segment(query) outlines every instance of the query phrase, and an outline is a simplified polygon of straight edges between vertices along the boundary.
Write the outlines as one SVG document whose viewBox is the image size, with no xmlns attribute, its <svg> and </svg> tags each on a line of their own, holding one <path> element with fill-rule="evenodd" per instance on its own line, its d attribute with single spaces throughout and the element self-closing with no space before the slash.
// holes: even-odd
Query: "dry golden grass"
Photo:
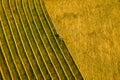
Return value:
<svg viewBox="0 0 120 80">
<path fill-rule="evenodd" d="M 71 56 L 64 42 L 59 36 L 56 32 L 53 26 L 42 1 L 43 0 L 1 0 L 0 3 L 0 14 L 1 12 L 0 19 L 0 64 L 0 80 L 18 80 L 16 79 L 25 80 L 59 80 L 57 79 L 64 80 L 73 80 L 77 79 L 82 80 L 81 74 L 78 69 Z"/>
<path fill-rule="evenodd" d="M 55 25 L 58 32 L 64 40 L 66 43 L 71 53 L 85 80 L 120 80 L 120 0 L 44 0 L 49 13 Z"/>
</svg>

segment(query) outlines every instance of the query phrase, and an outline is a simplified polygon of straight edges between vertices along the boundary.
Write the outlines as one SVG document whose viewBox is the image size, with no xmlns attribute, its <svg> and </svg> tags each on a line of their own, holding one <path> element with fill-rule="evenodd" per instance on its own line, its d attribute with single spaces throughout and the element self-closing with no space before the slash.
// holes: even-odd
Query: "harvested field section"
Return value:
<svg viewBox="0 0 120 80">
<path fill-rule="evenodd" d="M 0 79 L 11 80 L 11 76 L 6 62 L 3 55 L 1 48 L 0 50 L 0 54 L 1 52 L 0 56 L 1 54 L 0 59 L 2 65 L 0 65 L 1 66 L 2 66 L 0 69 L 1 69 L 0 72 Z"/>
<path fill-rule="evenodd" d="M 0 19 L 0 35 L 1 41 L 0 52 L 1 50 L 0 57 L 0 78 L 4 80 L 11 80 L 9 79 L 18 80 L 52 80 L 50 79 L 56 80 L 60 79 L 65 80 L 69 79 L 70 80 L 83 80 L 82 76 L 80 72 L 70 54 L 63 40 L 60 39 L 58 34 L 57 34 L 52 22 L 47 12 L 43 2 L 42 0 L 1 0 L 0 3 L 0 14 L 1 12 Z"/>
</svg>

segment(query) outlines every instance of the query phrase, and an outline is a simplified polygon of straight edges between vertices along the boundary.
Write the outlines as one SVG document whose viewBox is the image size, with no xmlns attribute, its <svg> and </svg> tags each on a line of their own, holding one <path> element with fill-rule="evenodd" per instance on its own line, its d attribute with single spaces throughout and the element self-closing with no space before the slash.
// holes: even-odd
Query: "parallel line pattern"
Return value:
<svg viewBox="0 0 120 80">
<path fill-rule="evenodd" d="M 66 46 L 65 42 L 60 38 L 58 33 L 57 33 L 48 13 L 44 3 L 43 0 L 0 0 L 0 14 L 1 12 L 0 19 L 0 80 L 50 80 L 77 80 L 83 80 L 82 76 L 68 49 Z"/>
<path fill-rule="evenodd" d="M 81 78 L 82 80 L 82 76 L 80 76 L 81 74 L 74 61 L 71 55 L 70 54 L 70 53 L 66 46 L 64 41 L 62 40 L 61 39 L 55 29 L 51 19 L 50 18 L 50 17 L 47 12 L 46 10 L 47 10 L 45 6 L 43 1 L 42 0 L 38 0 L 42 2 L 38 2 L 39 4 L 40 5 L 41 5 L 42 10 L 41 13 L 42 11 L 44 15 L 43 15 L 45 19 L 46 17 L 46 22 L 47 22 L 54 37 L 59 48 L 57 49 L 61 49 L 62 53 L 62 54 L 66 60 L 67 61 L 68 61 L 69 66 L 74 74 L 75 78 L 78 79 L 76 78 Z M 38 7 L 38 9 L 39 9 L 39 8 Z M 58 36 L 55 36 L 56 35 Z M 62 46 L 61 47 L 61 45 L 62 45 Z M 66 53 L 66 54 L 65 55 L 65 53 Z M 74 64 L 74 65 L 73 66 L 73 64 Z"/>
</svg>

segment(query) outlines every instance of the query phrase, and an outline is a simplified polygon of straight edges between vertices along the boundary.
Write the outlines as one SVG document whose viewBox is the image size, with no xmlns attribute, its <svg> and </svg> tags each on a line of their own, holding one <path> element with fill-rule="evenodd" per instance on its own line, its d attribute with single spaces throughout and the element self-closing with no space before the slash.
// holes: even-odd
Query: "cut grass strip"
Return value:
<svg viewBox="0 0 120 80">
<path fill-rule="evenodd" d="M 66 65 L 65 63 L 64 65 L 61 61 L 61 60 L 65 60 L 64 59 L 64 58 L 60 60 L 59 61 L 61 62 L 61 65 L 68 68 L 65 69 L 62 67 L 63 68 L 66 73 L 67 76 L 68 72 L 71 73 L 68 71 L 71 71 L 67 69 L 69 69 Z M 59 55 L 56 57 L 59 59 L 59 57 L 62 57 Z M 69 76 L 72 76 L 72 74 L 68 76 L 70 78 Z M 70 79 L 74 79 L 74 77 L 73 77 Z M 44 25 L 45 28 L 47 25 Z M 51 43 L 54 44 L 54 42 Z M 48 34 L 49 35 L 52 33 Z M 54 47 L 56 48 L 55 45 Z M 59 53 L 58 51 L 57 54 Z M 45 21 L 44 19 L 43 21 Z M 50 39 L 49 41 L 51 41 Z M 66 61 L 62 61 L 64 62 Z M 36 3 L 37 3 L 37 2 L 36 1 Z M 38 8 L 37 7 L 37 9 L 38 9 Z M 43 14 L 42 13 L 42 15 L 43 15 Z M 47 32 L 47 31 L 46 30 L 46 32 Z M 49 39 L 49 38 L 48 37 L 48 39 Z M 53 49 L 54 49 L 54 48 L 53 47 Z M 67 71 L 66 72 L 66 70 L 67 70 Z M 63 64 L 63 65 L 62 65 L 62 64 Z"/>
<path fill-rule="evenodd" d="M 28 19 L 26 13 L 24 17 L 25 17 L 26 23 L 28 25 L 24 26 L 26 30 L 25 31 L 26 31 L 26 33 L 28 35 L 28 39 L 31 41 L 29 42 L 31 44 L 32 50 L 34 51 L 33 54 L 35 56 L 35 59 L 38 65 L 38 69 L 36 70 L 37 73 L 36 72 L 38 79 L 41 79 L 43 75 L 43 74 L 41 74 L 41 68 L 40 68 L 39 62 L 38 63 L 37 56 L 36 56 L 37 53 L 40 53 L 37 47 L 36 43 L 34 38 L 34 36 L 31 30 L 31 26 Z M 25 9 L 22 7 L 23 10 Z M 25 13 L 24 11 L 23 13 Z M 21 3 L 22 4 L 22 2 Z M 23 6 L 23 5 L 22 6 Z M 23 22 L 24 22 L 24 21 Z M 25 23 L 24 23 L 25 24 Z M 37 71 L 38 71 L 38 72 Z"/>
<path fill-rule="evenodd" d="M 21 48 L 23 51 L 27 56 L 28 61 L 33 69 L 33 64 L 32 66 L 31 62 L 29 58 L 31 58 L 28 54 L 26 54 L 28 52 L 26 48 L 26 46 L 23 40 L 23 35 L 21 38 L 21 34 L 25 34 L 25 39 L 26 39 L 29 46 L 30 46 L 29 48 L 31 51 L 31 56 L 35 56 L 33 58 L 34 58 L 38 69 L 39 67 L 41 72 L 42 72 L 41 76 L 44 75 L 44 78 L 47 79 L 49 78 L 45 78 L 45 73 L 44 73 L 46 70 L 47 67 L 47 69 L 51 76 L 51 73 L 53 74 L 54 71 L 51 72 L 51 70 L 53 70 L 49 68 L 52 66 L 46 66 L 46 65 L 50 65 L 54 66 L 53 69 L 54 70 L 55 68 L 55 73 L 59 74 L 61 77 L 59 78 L 63 79 L 61 73 L 59 73 L 62 71 L 63 73 L 65 72 L 64 76 L 67 75 L 67 78 L 71 79 L 75 79 L 74 78 L 72 74 L 73 73 L 76 79 L 80 79 L 77 74 L 79 74 L 80 73 L 75 63 L 74 67 L 69 65 L 72 65 L 72 62 L 74 62 L 71 56 L 70 54 L 69 57 L 64 56 L 64 52 L 69 53 L 69 52 L 66 47 L 65 43 L 58 37 L 60 36 L 55 36 L 55 29 L 50 27 L 51 23 L 49 21 L 49 17 L 48 19 L 45 13 L 44 12 L 44 8 L 42 14 L 43 18 L 41 22 L 40 19 L 41 21 L 41 16 L 39 16 L 39 12 L 37 7 L 40 6 L 40 2 L 38 6 L 38 4 L 35 4 L 39 2 L 34 3 L 35 12 L 36 13 L 32 12 L 30 5 L 29 6 L 25 4 L 25 11 L 22 2 L 20 1 L 21 9 L 22 7 L 22 13 L 26 16 L 22 16 L 20 15 L 18 5 L 16 11 L 12 11 L 12 7 L 11 6 L 11 11 L 13 15 L 14 19 L 9 16 L 9 12 L 7 13 L 9 18 L 8 23 L 10 23 L 9 30 L 10 31 L 11 31 L 12 36 L 14 45 L 13 46 L 17 49 L 15 49 L 18 54 L 15 54 L 20 57 L 19 62 L 21 59 L 22 63 L 21 64 L 25 67 L 22 60 L 21 57 L 19 50 Z M 40 65 L 40 60 L 43 60 L 41 61 L 42 65 L 44 62 L 46 67 L 45 69 L 43 70 Z M 35 74 L 37 79 L 39 79 L 39 76 L 36 75 L 35 68 L 33 71 L 33 74 Z M 17 29 L 14 27 L 11 28 L 11 24 L 13 26 L 17 25 Z M 57 64 L 58 62 L 57 67 L 55 63 L 54 65 L 54 60 L 57 60 L 56 62 Z M 17 16 L 17 20 L 16 20 L 16 13 L 15 14 L 13 13 L 17 11 Z M 76 70 L 76 73 L 75 71 L 71 73 L 70 70 L 71 69 L 72 70 Z M 18 26 L 21 25 L 21 30 L 19 30 Z M 18 66 L 16 69 L 17 69 L 18 73 L 20 73 L 19 70 Z M 59 70 L 57 70 L 58 65 L 60 66 L 59 69 Z M 28 76 L 28 73 L 25 68 L 25 70 Z M 47 59 L 45 56 L 45 55 L 49 57 Z M 23 22 L 26 21 L 27 21 L 27 24 Z M 8 50 L 13 51 L 11 48 Z M 52 64 L 47 64 L 49 63 L 47 62 L 51 63 L 52 60 Z M 51 54 L 53 55 L 49 55 L 49 51 Z M 10 57 L 14 58 L 13 55 Z M 16 59 L 12 60 L 15 62 Z M 26 19 L 24 21 L 23 17 Z M 27 26 L 27 28 L 25 27 L 24 29 L 24 26 Z M 41 26 L 43 28 L 38 28 Z M 16 42 L 20 42 L 18 43 L 16 45 Z M 28 8 L 28 12 L 26 12 L 27 10 Z M 16 63 L 15 65 L 14 63 L 15 67 L 16 67 Z M 32 0 L 30 3 L 33 2 Z M 24 30 L 23 31 L 23 32 L 20 31 Z M 49 46 L 47 45 L 48 43 L 49 45 Z M 70 63 L 69 60 L 70 60 L 71 60 Z M 15 5 L 16 7 L 16 2 Z M 15 19 L 15 24 L 14 22 Z M 40 21 L 41 23 L 39 24 Z M 39 30 L 41 29 L 42 31 Z M 29 14 L 29 18 L 28 16 Z M 16 21 L 18 20 L 20 21 Z M 59 56 L 58 54 L 59 52 Z M 43 65 L 42 67 L 44 67 Z M 70 67 L 70 69 L 68 68 Z M 61 70 L 60 72 L 59 71 L 60 70 Z M 13 2 L 14 4 L 14 1 Z M 28 2 L 27 3 L 28 5 Z M 19 16 L 19 19 L 18 18 Z M 17 36 L 18 35 L 20 36 Z M 50 50 L 51 49 L 53 50 Z M 64 50 L 65 49 L 67 50 Z M 53 53 L 55 54 L 52 54 Z M 39 56 L 41 57 L 38 57 Z M 54 59 L 53 58 L 54 56 Z M 69 58 L 70 56 L 70 59 Z M 68 60 L 68 63 L 67 61 Z M 19 75 L 20 77 L 20 74 Z M 69 77 L 70 76 L 72 77 Z"/>
<path fill-rule="evenodd" d="M 1 37 L 2 46 L 1 47 L 3 54 L 4 52 L 4 57 L 6 61 L 9 68 L 10 74 L 12 78 L 12 79 L 16 79 L 16 80 L 20 79 L 17 71 L 15 66 L 13 62 L 13 60 L 10 53 L 10 48 L 9 50 L 10 45 L 8 45 L 8 40 L 6 36 L 7 36 L 4 28 L 6 27 L 3 28 L 3 25 L 7 27 L 5 28 L 8 28 L 8 25 L 6 23 L 2 23 L 2 27 L 1 32 L 2 32 Z M 3 19 L 2 21 L 4 21 Z M 9 33 L 8 31 L 7 33 Z M 9 34 L 8 36 L 10 36 Z M 4 17 L 4 19 L 5 19 L 5 18 Z M 9 47 L 8 48 L 8 46 L 9 46 Z"/>
<path fill-rule="evenodd" d="M 20 35 L 18 35 L 20 38 L 20 46 L 22 46 L 20 49 L 20 50 L 22 54 L 19 55 L 21 56 L 23 61 L 22 61 L 24 65 L 26 72 L 30 80 L 31 79 L 35 79 L 35 76 L 31 67 L 31 64 L 30 64 L 28 59 L 26 55 L 27 52 L 24 44 L 23 37 L 26 37 L 23 35 L 25 35 L 23 30 L 22 27 L 19 15 L 18 14 L 15 2 L 13 1 L 15 0 L 10 1 L 11 5 L 10 4 L 12 15 L 13 13 L 13 17 L 15 21 L 15 23 L 17 26 L 16 25 L 17 30 L 15 30 L 19 32 L 17 33 Z"/>
<path fill-rule="evenodd" d="M 83 79 L 83 78 L 80 72 L 73 59 L 72 56 L 71 56 L 69 51 L 64 41 L 59 38 L 57 39 L 62 49 L 62 51 L 66 54 L 64 54 L 73 72 L 76 77 L 76 79 L 84 80 Z"/>
<path fill-rule="evenodd" d="M 7 7 L 7 9 L 9 9 L 9 10 L 6 10 L 6 13 L 9 13 L 9 14 L 7 14 L 7 17 L 8 17 L 9 27 L 10 27 L 10 29 L 13 39 L 11 38 L 12 41 L 15 41 L 13 42 L 14 44 L 11 44 L 11 45 L 14 45 L 13 49 L 11 51 L 17 50 L 15 52 L 12 52 L 12 55 L 15 61 L 16 61 L 16 66 L 18 68 L 18 72 L 19 72 L 20 76 L 21 79 L 29 79 L 27 77 L 22 63 L 21 63 L 21 60 L 19 55 L 19 49 L 18 48 L 19 41 L 17 36 L 18 36 L 17 31 L 16 31 L 16 26 L 15 26 L 14 19 L 13 18 L 9 8 L 8 7 L 10 7 L 10 6 Z M 16 41 L 17 38 L 18 42 Z M 8 5 L 7 3 L 6 5 Z"/>
<path fill-rule="evenodd" d="M 35 41 L 35 45 L 37 45 L 37 49 L 39 49 L 39 52 L 38 53 L 36 53 L 37 58 L 39 66 L 40 67 L 45 79 L 51 79 L 50 75 L 49 74 L 48 71 L 46 67 L 47 65 L 45 65 L 45 61 L 44 58 L 43 59 L 42 53 L 40 48 L 43 47 L 43 46 L 38 45 L 38 41 L 39 39 L 36 38 L 40 35 L 37 34 L 37 31 L 35 27 L 36 27 L 34 23 L 33 18 L 31 17 L 32 15 L 30 14 L 30 11 L 29 8 L 27 4 L 29 3 L 27 1 L 23 2 L 23 8 L 25 13 L 26 13 L 27 20 L 29 21 L 30 29 L 34 38 Z M 36 34 L 37 34 L 37 35 Z M 40 47 L 39 46 L 40 46 Z"/>
<path fill-rule="evenodd" d="M 63 55 L 63 54 L 55 38 L 55 36 L 52 31 L 50 27 L 49 22 L 46 18 L 45 14 L 42 9 L 42 6 L 39 5 L 41 5 L 39 1 L 36 1 L 36 10 L 37 10 L 42 21 L 44 26 L 46 27 L 44 27 L 47 33 L 45 33 L 49 35 L 48 36 L 52 44 L 50 44 L 54 46 L 53 47 L 55 50 L 57 54 L 55 55 L 57 55 L 60 62 L 63 68 L 63 69 L 65 72 L 69 80 L 70 79 L 74 79 L 74 78 L 73 74 L 72 74 L 68 64 L 67 63 L 64 56 Z M 51 34 L 51 35 L 50 36 L 50 34 Z"/>
<path fill-rule="evenodd" d="M 80 72 L 75 63 L 68 50 L 63 40 L 62 40 L 64 44 L 62 45 L 65 47 L 59 46 L 63 43 L 59 43 L 62 41 L 60 40 L 62 39 L 58 38 L 60 36 L 56 37 L 55 35 L 57 34 L 58 35 L 51 20 L 49 14 L 48 16 L 48 11 L 47 13 L 46 8 L 43 2 L 43 0 L 40 0 L 41 2 L 40 1 L 43 12 L 44 16 L 44 19 L 45 17 L 49 25 L 49 27 L 50 27 L 55 39 L 56 39 L 57 43 L 59 47 L 60 48 L 61 48 L 62 53 L 63 51 L 63 55 L 68 63 L 69 67 L 71 67 L 71 69 L 73 73 L 76 77 L 76 79 L 82 79 L 81 73 Z M 40 5 L 40 4 L 38 5 L 39 7 Z M 67 52 L 64 51 L 65 49 L 66 51 Z M 39 9 L 41 8 L 36 8 Z M 69 63 L 70 63 L 70 64 L 69 65 Z M 73 66 L 73 64 L 74 64 L 74 65 Z"/>
<path fill-rule="evenodd" d="M 66 77 L 63 70 L 62 69 L 62 68 L 53 50 L 53 49 L 50 44 L 48 40 L 49 40 L 46 35 L 44 31 L 43 33 L 44 29 L 43 28 L 44 26 L 40 24 L 41 22 L 39 19 L 38 14 L 37 14 L 33 3 L 31 2 L 33 1 L 28 1 L 32 3 L 29 3 L 29 5 L 31 8 L 31 12 L 33 13 L 33 17 L 35 17 L 35 22 L 36 20 L 37 26 L 38 26 L 40 31 L 42 35 L 42 38 L 45 43 L 45 45 L 47 45 L 48 52 L 52 61 L 54 65 L 55 71 L 56 69 L 58 76 L 59 74 L 59 77 L 64 79 L 65 78 L 66 80 Z M 41 28 L 41 29 L 40 30 L 40 28 Z"/>
<path fill-rule="evenodd" d="M 30 61 L 35 75 L 37 79 L 40 79 L 38 78 L 43 79 L 43 77 L 39 69 L 37 62 L 36 62 L 34 53 L 35 53 L 31 43 L 30 39 L 33 39 L 31 38 L 32 36 L 28 33 L 31 33 L 27 31 L 29 31 L 29 25 L 28 25 L 26 17 L 22 7 L 22 3 L 21 0 L 18 2 L 16 2 L 18 12 L 20 16 L 21 21 L 23 26 L 22 25 L 23 29 L 24 33 L 25 31 L 26 38 L 27 39 L 25 39 L 27 43 L 26 47 L 30 47 L 29 48 L 29 50 L 27 50 L 31 52 L 28 53 L 28 57 Z M 30 36 L 31 36 L 31 37 L 30 38 Z M 28 49 L 28 48 L 27 48 L 27 49 Z"/>
<path fill-rule="evenodd" d="M 45 44 L 44 46 L 44 42 L 42 38 L 42 34 L 39 32 L 37 33 L 40 33 L 37 35 L 40 35 L 38 40 L 41 40 L 37 43 L 39 44 L 43 46 L 44 47 L 40 47 L 44 49 L 41 49 L 42 53 L 43 56 L 46 61 L 46 62 L 48 66 L 47 66 L 49 69 L 53 79 L 57 79 L 58 77 L 56 73 L 55 69 L 53 65 L 53 62 L 52 64 L 47 50 Z M 33 12 L 32 15 L 34 21 L 34 22 L 36 26 L 38 32 L 38 30 L 38 26 L 36 22 L 35 17 L 34 18 L 33 16 L 37 16 L 35 15 L 33 15 Z M 45 54 L 46 53 L 48 54 Z"/>
<path fill-rule="evenodd" d="M 5 59 L 3 55 L 4 54 L 1 49 L 0 47 L 0 69 L 1 67 L 0 74 L 0 80 L 4 79 L 5 80 L 11 80 L 12 79 L 7 65 Z M 1 27 L 3 26 L 0 26 L 0 28 Z M 1 28 L 0 29 L 1 31 Z"/>
</svg>

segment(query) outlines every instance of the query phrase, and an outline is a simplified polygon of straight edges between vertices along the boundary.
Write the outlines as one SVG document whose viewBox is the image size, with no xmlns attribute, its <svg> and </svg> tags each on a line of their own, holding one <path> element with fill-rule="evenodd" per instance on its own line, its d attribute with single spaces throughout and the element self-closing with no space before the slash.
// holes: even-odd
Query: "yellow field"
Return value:
<svg viewBox="0 0 120 80">
<path fill-rule="evenodd" d="M 44 0 L 48 11 L 53 21 L 58 32 L 67 44 L 68 48 L 70 51 L 75 61 L 85 80 L 120 80 L 120 0 Z"/>
<path fill-rule="evenodd" d="M 80 72 L 71 55 L 63 39 L 60 38 L 53 25 L 42 0 L 0 0 L 0 80 L 83 80 L 83 77 L 82 77 Z"/>
</svg>

